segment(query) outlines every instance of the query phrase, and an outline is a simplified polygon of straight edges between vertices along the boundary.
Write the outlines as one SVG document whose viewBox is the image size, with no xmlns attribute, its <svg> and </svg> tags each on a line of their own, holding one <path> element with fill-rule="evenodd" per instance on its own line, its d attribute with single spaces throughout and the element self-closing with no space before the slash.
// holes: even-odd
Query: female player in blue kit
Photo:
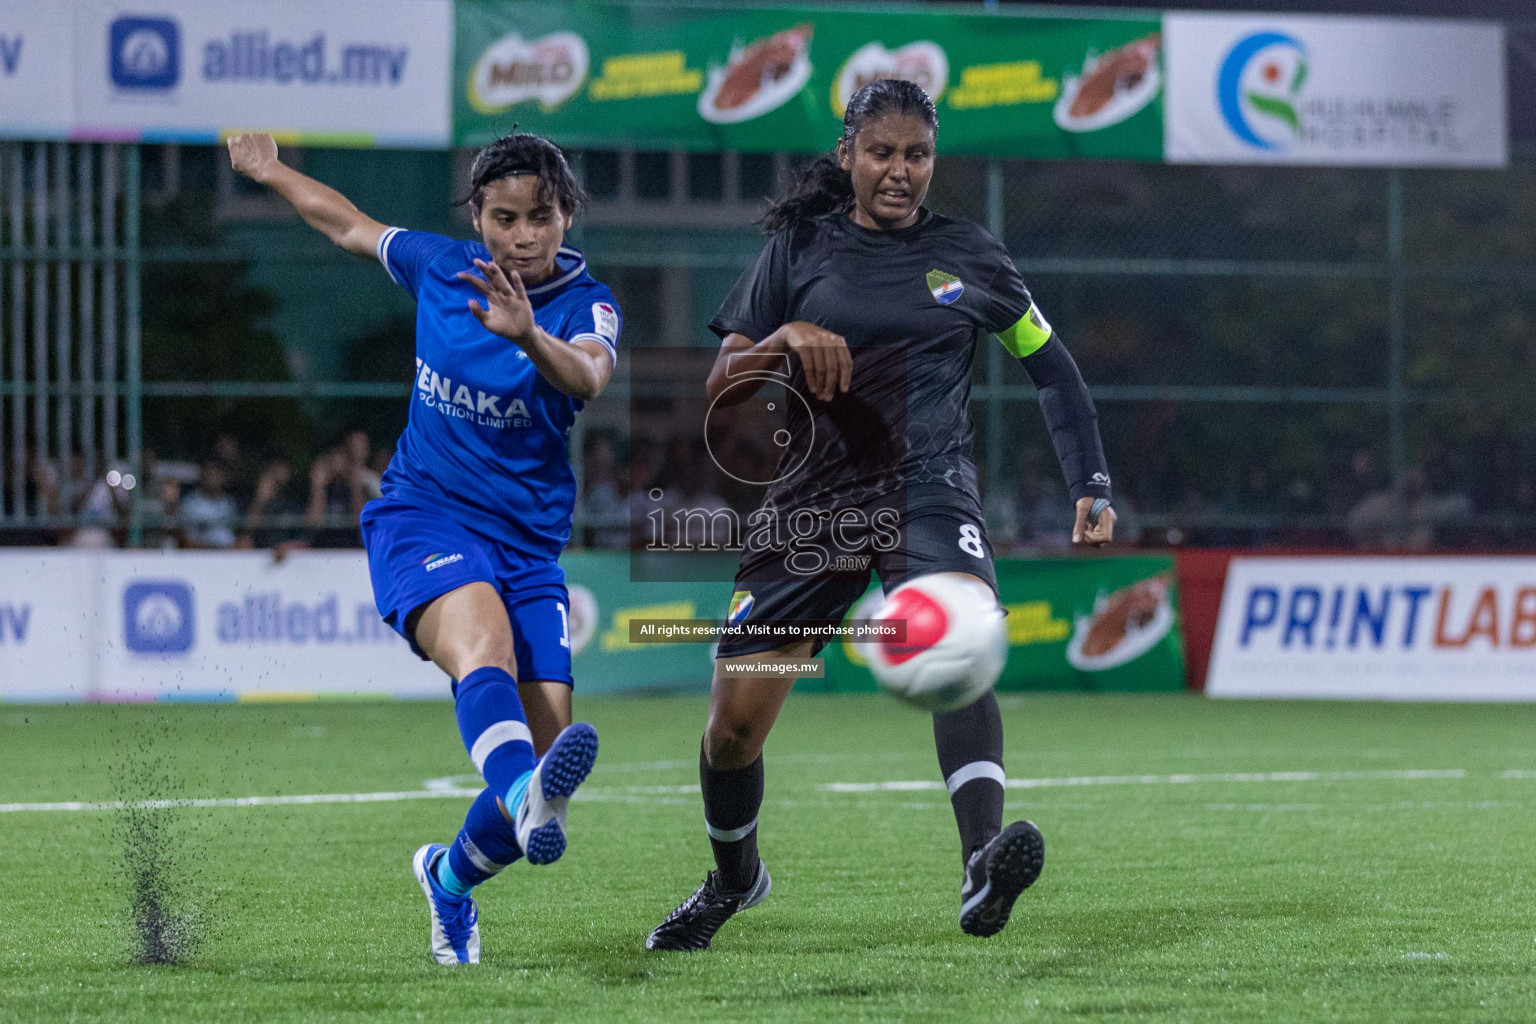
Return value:
<svg viewBox="0 0 1536 1024">
<path fill-rule="evenodd" d="M 571 724 L 571 660 L 564 575 L 556 560 L 570 537 L 575 490 L 566 437 L 578 411 L 605 388 L 613 368 L 622 321 L 610 290 L 589 275 L 582 253 L 561 244 L 584 197 L 558 147 L 534 134 L 512 134 L 481 150 L 471 166 L 469 203 L 480 242 L 388 227 L 366 216 L 337 191 L 282 164 L 271 135 L 246 133 L 228 140 L 233 169 L 276 190 L 313 227 L 349 253 L 375 260 L 417 300 L 415 386 L 407 425 L 382 481 L 383 496 L 365 506 L 361 523 L 377 605 L 386 621 L 452 678 L 460 735 L 486 784 L 451 847 L 428 843 L 415 852 L 412 869 L 430 905 L 432 954 L 440 964 L 479 962 L 478 910 L 470 890 L 522 856 L 537 865 L 555 861 L 564 851 L 567 802 L 596 759 L 597 737 L 589 723 Z"/>
</svg>

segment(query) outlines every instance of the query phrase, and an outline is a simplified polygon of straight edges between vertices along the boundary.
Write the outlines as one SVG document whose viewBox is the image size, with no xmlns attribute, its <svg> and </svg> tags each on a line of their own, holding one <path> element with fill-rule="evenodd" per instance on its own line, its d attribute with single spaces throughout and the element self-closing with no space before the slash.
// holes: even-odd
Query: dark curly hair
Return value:
<svg viewBox="0 0 1536 1024">
<path fill-rule="evenodd" d="M 515 133 L 515 125 L 514 132 L 482 148 L 475 156 L 469 172 L 470 193 L 454 205 L 470 204 L 478 213 L 482 204 L 486 187 L 497 180 L 516 175 L 535 175 L 539 181 L 539 200 L 554 203 L 565 215 L 574 215 L 585 206 L 588 197 L 576 180 L 561 149 L 553 143 L 539 136 L 527 133 Z"/>
<path fill-rule="evenodd" d="M 843 170 L 833 155 L 822 155 L 808 166 L 787 194 L 774 201 L 759 223 L 765 232 L 771 235 L 799 220 L 852 209 L 854 193 L 850 172 Z M 886 78 L 861 87 L 851 98 L 844 112 L 842 142 L 851 148 L 858 132 L 871 121 L 892 114 L 917 115 L 936 135 L 938 127 L 936 108 L 931 98 L 918 84 L 906 80 Z"/>
</svg>

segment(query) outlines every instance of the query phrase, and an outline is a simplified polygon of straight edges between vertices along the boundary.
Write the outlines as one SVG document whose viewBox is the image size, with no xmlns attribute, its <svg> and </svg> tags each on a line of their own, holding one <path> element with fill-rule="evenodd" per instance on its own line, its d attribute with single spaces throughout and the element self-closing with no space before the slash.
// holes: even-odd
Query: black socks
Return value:
<svg viewBox="0 0 1536 1024">
<path fill-rule="evenodd" d="M 956 711 L 934 715 L 934 732 L 939 764 L 946 782 L 960 834 L 963 860 L 968 861 L 972 853 L 991 839 L 1001 830 L 1004 803 L 1003 734 L 1000 710 L 994 693 L 989 692 L 969 706 Z"/>
<path fill-rule="evenodd" d="M 761 755 L 747 767 L 733 770 L 721 770 L 710 766 L 701 748 L 700 763 L 700 781 L 704 804 L 706 824 L 718 869 L 718 884 L 721 889 L 733 893 L 745 892 L 756 881 L 759 865 L 757 842 L 757 819 L 764 792 L 764 763 Z"/>
</svg>

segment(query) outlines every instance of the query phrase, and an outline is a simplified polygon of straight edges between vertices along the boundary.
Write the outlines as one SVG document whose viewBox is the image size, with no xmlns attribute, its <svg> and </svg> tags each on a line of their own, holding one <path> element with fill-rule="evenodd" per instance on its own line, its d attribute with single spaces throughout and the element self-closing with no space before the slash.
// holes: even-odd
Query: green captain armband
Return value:
<svg viewBox="0 0 1536 1024">
<path fill-rule="evenodd" d="M 1048 342 L 1052 335 L 1052 328 L 1040 313 L 1037 306 L 1032 303 L 1026 315 L 1004 331 L 996 333 L 997 337 L 1007 351 L 1017 358 L 1024 358 L 1036 352 Z"/>
</svg>

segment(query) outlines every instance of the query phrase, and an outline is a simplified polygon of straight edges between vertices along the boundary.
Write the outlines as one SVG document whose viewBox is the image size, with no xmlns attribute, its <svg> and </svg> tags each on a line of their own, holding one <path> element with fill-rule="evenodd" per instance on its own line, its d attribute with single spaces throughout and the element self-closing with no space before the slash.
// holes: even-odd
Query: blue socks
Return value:
<svg viewBox="0 0 1536 1024">
<path fill-rule="evenodd" d="M 501 812 L 495 791 L 487 786 L 472 804 L 463 827 L 447 851 L 437 862 L 437 877 L 440 884 L 454 896 L 465 896 L 475 886 L 489 879 L 523 855 L 516 842 L 512 825 Z"/>
<path fill-rule="evenodd" d="M 523 854 L 517 846 L 513 827 L 498 805 L 498 797 L 506 797 L 515 788 L 524 789 L 536 761 L 523 707 L 513 677 L 503 669 L 488 666 L 469 673 L 455 685 L 456 716 L 465 747 L 488 786 L 473 802 L 463 827 L 445 856 L 439 857 L 434 869 L 439 884 L 454 896 L 466 896 L 474 886 L 488 880 Z M 508 813 L 516 813 L 517 802 L 508 798 Z"/>
<path fill-rule="evenodd" d="M 457 684 L 455 712 L 463 741 L 475 766 L 490 787 L 499 794 L 506 794 L 517 779 L 534 768 L 535 758 L 531 735 L 514 679 L 504 669 L 486 666 L 468 674 Z"/>
</svg>

